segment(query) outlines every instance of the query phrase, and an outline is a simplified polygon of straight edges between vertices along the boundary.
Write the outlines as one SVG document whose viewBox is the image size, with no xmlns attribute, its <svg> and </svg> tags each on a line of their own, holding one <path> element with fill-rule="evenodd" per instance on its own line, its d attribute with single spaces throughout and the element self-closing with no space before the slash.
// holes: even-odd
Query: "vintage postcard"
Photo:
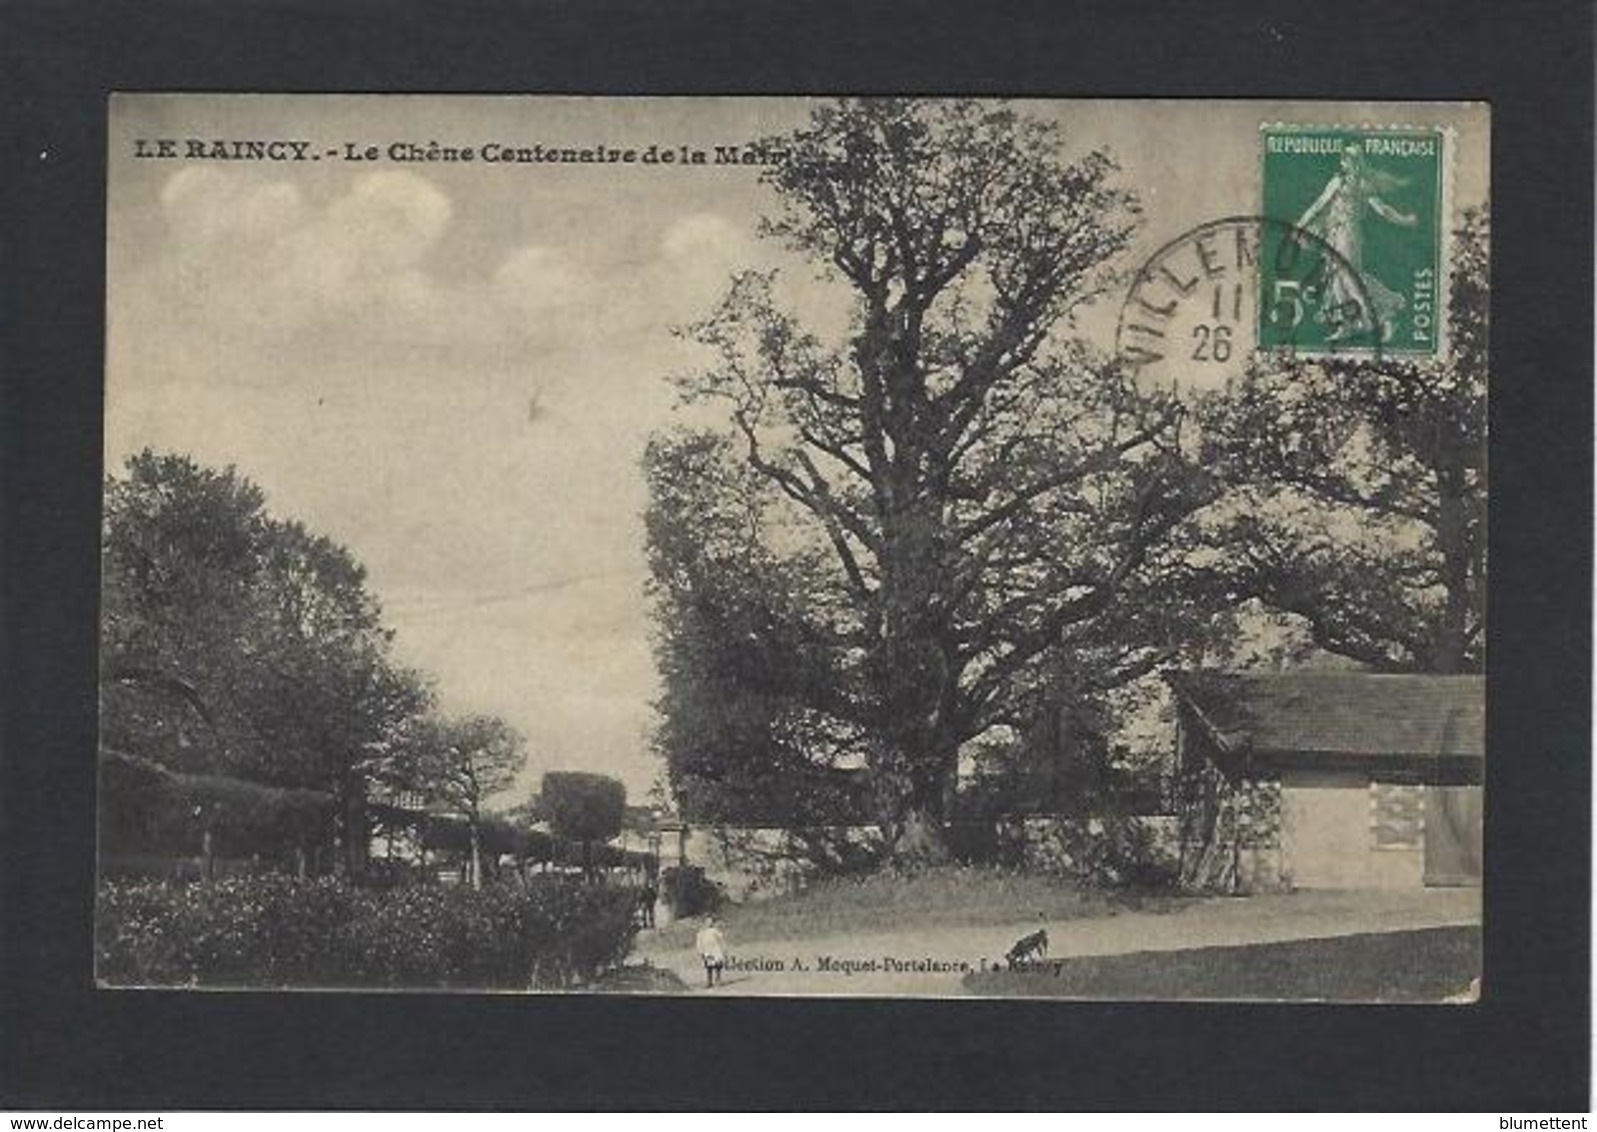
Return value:
<svg viewBox="0 0 1597 1132">
<path fill-rule="evenodd" d="M 134 94 L 111 99 L 96 976 L 100 987 L 1470 1003 L 1481 982 L 1489 282 L 1489 109 L 1476 103 Z"/>
</svg>

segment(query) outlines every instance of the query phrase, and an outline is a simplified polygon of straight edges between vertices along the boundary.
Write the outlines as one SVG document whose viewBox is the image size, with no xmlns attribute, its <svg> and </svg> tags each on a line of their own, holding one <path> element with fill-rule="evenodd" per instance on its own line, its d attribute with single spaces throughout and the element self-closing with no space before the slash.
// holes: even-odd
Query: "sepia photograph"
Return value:
<svg viewBox="0 0 1597 1132">
<path fill-rule="evenodd" d="M 103 990 L 292 991 L 1473 1004 L 1493 994 L 1482 972 L 1491 205 L 1489 106 L 1474 102 L 124 93 L 109 101 L 94 979 Z"/>
</svg>

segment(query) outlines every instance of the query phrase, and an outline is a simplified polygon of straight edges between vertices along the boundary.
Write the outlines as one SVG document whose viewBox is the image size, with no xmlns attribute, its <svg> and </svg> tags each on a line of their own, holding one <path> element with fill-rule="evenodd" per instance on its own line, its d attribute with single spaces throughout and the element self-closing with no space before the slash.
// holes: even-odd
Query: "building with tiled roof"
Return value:
<svg viewBox="0 0 1597 1132">
<path fill-rule="evenodd" d="M 1482 841 L 1481 787 L 1485 754 L 1485 678 L 1478 676 L 1389 675 L 1352 672 L 1243 673 L 1196 671 L 1167 674 L 1177 705 L 1178 761 L 1186 788 L 1183 856 L 1188 877 L 1222 878 L 1233 887 L 1381 888 L 1480 884 Z"/>
</svg>

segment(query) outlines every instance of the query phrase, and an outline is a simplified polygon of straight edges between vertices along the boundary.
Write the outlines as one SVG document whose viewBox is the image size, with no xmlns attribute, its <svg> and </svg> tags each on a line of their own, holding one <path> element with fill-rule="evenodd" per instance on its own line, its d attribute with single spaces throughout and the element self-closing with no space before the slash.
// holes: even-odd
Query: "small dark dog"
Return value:
<svg viewBox="0 0 1597 1132">
<path fill-rule="evenodd" d="M 1042 959 L 1046 957 L 1049 944 L 1048 934 L 1045 929 L 1040 929 L 1016 942 L 1006 955 L 1006 959 L 1011 966 L 1033 959 Z"/>
</svg>

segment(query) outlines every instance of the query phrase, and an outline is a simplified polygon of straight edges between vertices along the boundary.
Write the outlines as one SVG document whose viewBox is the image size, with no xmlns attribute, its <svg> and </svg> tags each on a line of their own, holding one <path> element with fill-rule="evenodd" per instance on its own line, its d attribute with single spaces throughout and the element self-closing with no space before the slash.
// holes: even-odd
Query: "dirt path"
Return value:
<svg viewBox="0 0 1597 1132">
<path fill-rule="evenodd" d="M 1479 923 L 1479 890 L 1438 889 L 1415 892 L 1312 892 L 1200 901 L 1166 912 L 1125 911 L 1103 917 L 1047 923 L 1051 959 L 1295 940 Z M 997 964 L 1015 940 L 1037 929 L 1034 921 L 979 927 L 937 927 L 773 940 L 739 940 L 734 922 L 727 927 L 731 958 L 722 987 L 708 993 L 741 995 L 934 996 L 959 995 L 964 971 Z M 639 941 L 636 956 L 675 973 L 694 990 L 704 992 L 704 969 L 689 945 L 648 933 Z"/>
</svg>

